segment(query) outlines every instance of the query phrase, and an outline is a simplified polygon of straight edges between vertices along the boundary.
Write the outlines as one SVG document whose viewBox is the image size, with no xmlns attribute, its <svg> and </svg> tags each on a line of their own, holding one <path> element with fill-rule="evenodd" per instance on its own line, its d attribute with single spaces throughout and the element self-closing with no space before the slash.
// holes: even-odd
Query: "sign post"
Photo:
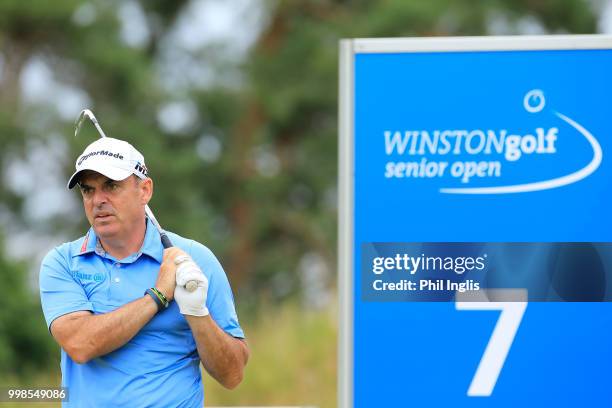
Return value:
<svg viewBox="0 0 612 408">
<path fill-rule="evenodd" d="M 612 200 L 612 37 L 593 35 L 572 36 L 363 39 L 342 40 L 340 52 L 339 284 L 340 302 L 339 369 L 339 407 L 405 406 L 454 407 L 489 406 L 596 406 L 612 402 L 609 371 L 612 361 L 612 217 L 609 207 Z"/>
</svg>

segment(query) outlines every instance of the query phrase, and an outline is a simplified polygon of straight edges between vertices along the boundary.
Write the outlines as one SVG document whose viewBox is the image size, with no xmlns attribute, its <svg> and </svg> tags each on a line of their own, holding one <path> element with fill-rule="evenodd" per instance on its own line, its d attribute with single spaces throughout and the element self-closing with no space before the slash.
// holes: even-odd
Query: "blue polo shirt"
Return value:
<svg viewBox="0 0 612 408">
<path fill-rule="evenodd" d="M 158 313 L 125 345 L 114 351 L 83 364 L 76 364 L 62 348 L 61 353 L 62 386 L 69 388 L 69 401 L 64 407 L 202 407 L 204 398 L 198 355 L 194 338 L 186 320 L 180 313 L 176 302 L 172 302 L 169 308 Z M 62 245 L 50 251 L 43 260 L 40 273 L 40 293 L 42 306 L 48 328 L 56 318 L 72 312 L 85 310 L 98 314 L 107 313 L 141 297 L 146 289 L 154 286 L 163 256 L 163 249 L 158 232 L 148 219 L 146 233 L 141 250 L 120 261 L 106 253 L 98 241 L 92 227 L 83 238 Z M 238 322 L 231 290 L 226 274 L 212 252 L 201 244 L 169 232 L 169 237 L 174 245 L 188 253 L 200 267 L 209 280 L 209 287 L 206 305 L 218 326 L 233 337 L 243 338 L 244 334 Z"/>
</svg>

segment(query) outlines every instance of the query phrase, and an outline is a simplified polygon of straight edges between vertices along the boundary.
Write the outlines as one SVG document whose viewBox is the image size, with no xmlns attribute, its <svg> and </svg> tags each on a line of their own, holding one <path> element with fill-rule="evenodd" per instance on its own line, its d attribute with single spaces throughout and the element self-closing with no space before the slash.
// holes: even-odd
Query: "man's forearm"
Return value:
<svg viewBox="0 0 612 408">
<path fill-rule="evenodd" d="M 200 359 L 206 370 L 221 384 L 227 388 L 233 389 L 242 381 L 244 368 L 248 360 L 249 352 L 245 342 L 239 339 L 233 337 L 223 331 L 214 321 L 210 316 L 195 316 L 185 315 L 195 339 Z"/>
<path fill-rule="evenodd" d="M 60 344 L 71 357 L 78 363 L 84 363 L 92 359 L 118 349 L 125 344 L 139 332 L 153 317 L 157 311 L 157 306 L 150 296 L 145 296 L 108 313 L 96 315 L 91 314 L 74 316 L 66 316 L 68 321 L 62 322 L 62 331 L 69 334 L 59 333 L 53 333 Z M 60 341 L 59 337 L 64 337 L 64 341 Z"/>
</svg>

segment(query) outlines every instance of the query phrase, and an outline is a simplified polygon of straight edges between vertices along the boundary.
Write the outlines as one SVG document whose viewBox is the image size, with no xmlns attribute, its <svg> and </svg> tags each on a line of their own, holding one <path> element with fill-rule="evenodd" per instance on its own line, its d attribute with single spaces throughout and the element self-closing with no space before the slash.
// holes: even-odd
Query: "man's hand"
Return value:
<svg viewBox="0 0 612 408">
<path fill-rule="evenodd" d="M 196 263 L 188 255 L 184 254 L 176 258 L 175 262 L 179 263 L 176 272 L 176 280 L 175 299 L 179 307 L 181 314 L 193 316 L 207 316 L 209 312 L 206 306 L 207 293 L 208 289 L 208 280 Z M 191 281 L 197 284 L 196 290 L 190 291 L 185 288 L 185 284 Z"/>
<path fill-rule="evenodd" d="M 174 262 L 175 258 L 185 255 L 185 252 L 180 249 L 175 247 L 164 249 L 163 256 L 163 260 L 158 275 L 155 287 L 162 292 L 165 297 L 170 301 L 174 298 L 176 285 L 176 274 L 177 266 Z"/>
</svg>

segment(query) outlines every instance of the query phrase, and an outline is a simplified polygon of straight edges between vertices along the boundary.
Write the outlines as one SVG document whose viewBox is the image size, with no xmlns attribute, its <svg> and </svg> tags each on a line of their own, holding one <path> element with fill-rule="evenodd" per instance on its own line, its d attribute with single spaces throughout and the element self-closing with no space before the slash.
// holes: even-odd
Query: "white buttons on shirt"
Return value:
<svg viewBox="0 0 612 408">
<path fill-rule="evenodd" d="M 120 282 L 120 278 L 116 277 L 114 280 L 115 283 L 119 283 Z"/>
</svg>

